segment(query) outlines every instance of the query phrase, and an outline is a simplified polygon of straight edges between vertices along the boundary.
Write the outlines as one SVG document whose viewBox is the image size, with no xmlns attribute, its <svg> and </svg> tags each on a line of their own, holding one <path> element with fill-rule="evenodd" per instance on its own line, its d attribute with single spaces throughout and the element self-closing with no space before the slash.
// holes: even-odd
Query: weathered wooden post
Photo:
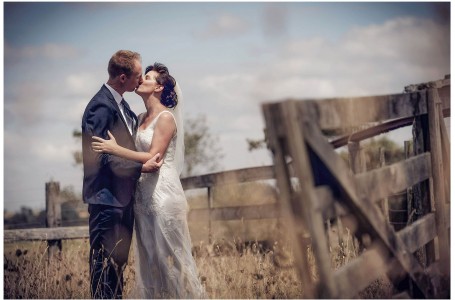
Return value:
<svg viewBox="0 0 455 300">
<path fill-rule="evenodd" d="M 210 186 L 207 188 L 208 192 L 208 208 L 209 212 L 208 229 L 208 243 L 211 244 L 212 242 L 212 230 L 211 226 L 212 218 L 213 200 L 213 191 L 211 186 Z"/>
<path fill-rule="evenodd" d="M 389 213 L 389 202 L 387 197 L 382 199 L 381 200 L 380 205 L 384 215 L 385 219 L 388 223 L 390 222 Z M 381 147 L 379 149 L 379 157 L 380 167 L 385 167 L 386 165 L 385 158 L 385 154 L 384 149 L 385 148 Z"/>
<path fill-rule="evenodd" d="M 349 160 L 349 166 L 353 173 L 356 174 L 364 172 L 367 170 L 366 164 L 365 153 L 364 149 L 360 146 L 360 142 L 354 142 L 350 141 L 347 145 L 348 146 Z M 361 251 L 366 245 L 363 240 L 363 237 L 357 237 L 359 244 L 359 250 Z M 337 220 L 339 231 L 342 227 L 341 218 L 338 216 Z M 340 247 L 342 244 L 342 234 L 339 238 Z"/>
<path fill-rule="evenodd" d="M 411 224 L 415 219 L 414 214 L 415 211 L 413 206 L 413 202 L 412 187 L 408 188 L 407 188 L 406 192 L 407 208 L 407 225 Z M 405 159 L 407 159 L 413 156 L 412 153 L 412 141 L 404 141 L 404 151 Z"/>
<path fill-rule="evenodd" d="M 51 181 L 46 183 L 46 227 L 51 228 L 56 227 L 60 227 L 62 219 L 61 216 L 60 195 L 60 191 L 59 182 L 55 182 Z M 48 262 L 54 257 L 60 257 L 62 248 L 62 240 L 48 240 Z"/>
<path fill-rule="evenodd" d="M 429 134 L 429 139 L 431 152 L 432 174 L 432 179 L 433 193 L 432 193 L 436 219 L 436 226 L 438 234 L 439 258 L 442 275 L 449 276 L 450 272 L 450 254 L 449 233 L 445 213 L 447 208 L 446 203 L 444 184 L 444 177 L 443 154 L 441 134 L 441 126 L 440 122 L 444 122 L 440 119 L 442 104 L 437 89 L 433 88 L 428 89 L 428 112 Z"/>
<path fill-rule="evenodd" d="M 349 142 L 348 145 L 349 159 L 350 167 L 354 174 L 356 174 L 361 173 L 366 171 L 366 166 L 365 155 L 363 150 L 360 146 L 360 142 Z"/>
</svg>

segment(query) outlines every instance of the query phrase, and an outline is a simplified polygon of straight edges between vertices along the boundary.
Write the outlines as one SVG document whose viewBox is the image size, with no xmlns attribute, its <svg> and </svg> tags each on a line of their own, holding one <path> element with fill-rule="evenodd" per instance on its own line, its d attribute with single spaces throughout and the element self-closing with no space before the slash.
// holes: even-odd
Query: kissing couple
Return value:
<svg viewBox="0 0 455 300">
<path fill-rule="evenodd" d="M 180 174 L 183 169 L 184 153 L 184 137 L 182 115 L 182 96 L 179 86 L 164 64 L 156 63 L 147 67 L 143 76 L 140 53 L 120 49 L 110 58 L 108 66 L 109 79 L 88 103 L 82 118 L 82 137 L 84 174 L 83 185 L 83 201 L 88 204 L 90 243 L 90 274 L 91 296 L 95 298 L 123 298 L 123 272 L 126 266 L 134 229 L 136 234 L 135 253 L 135 286 L 132 297 L 137 298 L 205 298 L 205 291 L 199 280 L 197 269 L 191 250 L 191 242 L 187 220 L 188 205 L 180 180 Z M 124 93 L 133 91 L 142 97 L 146 111 L 137 117 L 123 97 Z"/>
</svg>

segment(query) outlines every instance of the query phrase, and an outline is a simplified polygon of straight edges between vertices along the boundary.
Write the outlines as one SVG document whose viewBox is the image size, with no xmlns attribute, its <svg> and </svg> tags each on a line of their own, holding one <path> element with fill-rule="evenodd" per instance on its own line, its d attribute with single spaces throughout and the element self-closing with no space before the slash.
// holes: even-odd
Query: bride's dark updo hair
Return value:
<svg viewBox="0 0 455 300">
<path fill-rule="evenodd" d="M 157 83 L 164 87 L 161 96 L 161 103 L 168 108 L 172 108 L 176 106 L 178 102 L 178 97 L 174 89 L 176 85 L 175 79 L 170 75 L 167 67 L 163 64 L 155 62 L 154 65 L 151 65 L 146 68 L 145 73 L 146 74 L 151 71 L 155 71 L 159 74 L 156 78 Z"/>
</svg>

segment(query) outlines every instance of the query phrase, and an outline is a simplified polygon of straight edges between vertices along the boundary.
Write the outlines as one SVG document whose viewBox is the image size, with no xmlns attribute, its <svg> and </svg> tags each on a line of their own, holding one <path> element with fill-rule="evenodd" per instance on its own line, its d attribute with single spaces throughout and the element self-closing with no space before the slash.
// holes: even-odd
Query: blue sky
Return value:
<svg viewBox="0 0 455 300">
<path fill-rule="evenodd" d="M 131 49 L 141 53 L 144 67 L 156 61 L 166 64 L 180 84 L 184 95 L 186 117 L 205 115 L 212 134 L 218 137 L 225 156 L 219 170 L 267 165 L 272 162 L 267 150 L 248 152 L 246 138 L 262 138 L 264 125 L 260 103 L 288 98 L 323 98 L 341 96 L 359 96 L 402 92 L 405 85 L 439 79 L 450 72 L 449 4 L 440 4 L 419 2 L 347 3 L 290 2 L 286 3 L 260 2 L 232 2 L 228 3 L 206 2 L 169 2 L 109 3 L 70 2 L 28 3 L 3 3 L 4 27 L 4 208 L 15 211 L 21 206 L 44 207 L 44 184 L 51 179 L 61 182 L 61 186 L 72 185 L 78 193 L 82 186 L 82 169 L 74 166 L 71 153 L 80 147 L 72 137 L 72 130 L 80 128 L 80 121 L 85 105 L 107 79 L 107 61 L 117 49 Z M 142 100 L 132 92 L 124 95 L 136 113 L 144 112 Z"/>
</svg>

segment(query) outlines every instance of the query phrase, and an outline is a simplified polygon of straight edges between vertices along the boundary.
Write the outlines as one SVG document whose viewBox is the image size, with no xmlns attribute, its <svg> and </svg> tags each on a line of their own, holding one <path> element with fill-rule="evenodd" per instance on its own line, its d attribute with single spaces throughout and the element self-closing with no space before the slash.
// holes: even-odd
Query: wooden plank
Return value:
<svg viewBox="0 0 455 300">
<path fill-rule="evenodd" d="M 398 232 L 398 235 L 401 239 L 405 245 L 408 251 L 413 253 L 426 244 L 432 240 L 437 236 L 435 217 L 434 213 L 430 213 L 411 224 L 407 226 Z"/>
<path fill-rule="evenodd" d="M 211 219 L 213 221 L 242 220 L 241 219 L 247 220 L 264 219 L 273 218 L 277 218 L 281 216 L 280 211 L 280 206 L 277 204 L 269 204 L 265 205 L 253 205 L 249 206 L 229 207 L 206 209 L 192 209 L 188 214 L 188 221 L 207 221 Z"/>
<path fill-rule="evenodd" d="M 442 270 L 441 270 L 444 275 L 449 275 L 450 271 L 450 258 L 449 233 L 447 230 L 447 223 L 444 212 L 445 195 L 444 186 L 444 172 L 442 156 L 443 154 L 441 140 L 441 127 L 439 115 L 439 111 L 441 108 L 441 102 L 439 98 L 438 92 L 435 88 L 428 91 L 428 111 L 429 133 L 431 151 L 432 177 L 434 198 L 433 198 L 436 211 L 436 225 L 438 232 L 439 250 Z"/>
<path fill-rule="evenodd" d="M 8 243 L 20 241 L 47 240 L 55 240 L 72 239 L 89 238 L 88 226 L 75 226 L 73 227 L 41 228 L 4 230 L 4 242 Z M 212 209 L 212 220 L 222 221 L 231 220 L 250 220 L 257 219 L 276 218 L 280 217 L 280 208 L 278 204 L 269 204 L 265 205 L 259 205 L 235 207 L 216 208 Z M 210 209 L 194 209 L 189 211 L 188 218 L 189 221 L 205 221 L 209 220 Z"/>
<path fill-rule="evenodd" d="M 413 147 L 414 155 L 418 155 L 430 151 L 428 133 L 428 115 L 423 115 L 425 116 L 416 117 L 412 126 L 413 142 Z M 413 186 L 413 197 L 414 207 L 416 211 L 416 218 L 432 211 L 430 197 L 430 180 L 426 180 Z M 420 255 L 420 259 L 423 265 L 425 266 L 432 262 L 434 262 L 436 258 L 436 244 L 434 240 L 421 249 Z"/>
<path fill-rule="evenodd" d="M 412 125 L 414 117 L 409 117 L 405 118 L 396 119 L 378 124 L 374 126 L 361 130 L 356 130 L 355 132 L 338 137 L 330 141 L 330 142 L 335 149 L 346 145 L 350 142 L 358 142 L 378 135 L 384 133 L 401 128 L 407 126 Z"/>
<path fill-rule="evenodd" d="M 357 196 L 368 203 L 373 203 L 377 200 L 391 196 L 404 190 L 426 179 L 428 179 L 431 173 L 431 157 L 430 153 L 424 153 L 382 168 L 375 169 L 365 173 L 359 174 L 355 176 L 355 181 L 357 188 Z"/>
<path fill-rule="evenodd" d="M 442 154 L 444 178 L 445 203 L 450 203 L 450 182 L 451 184 L 450 175 L 450 140 L 444 120 L 443 114 L 441 108 L 439 111 L 440 127 Z M 449 224 L 451 219 L 446 219 Z"/>
<path fill-rule="evenodd" d="M 344 266 L 335 271 L 334 275 L 339 291 L 338 298 L 345 299 L 349 299 L 354 298 L 372 282 L 387 271 L 388 264 L 390 259 L 387 248 L 379 243 L 375 243 L 367 250 Z"/>
<path fill-rule="evenodd" d="M 357 187 L 357 192 L 360 199 L 370 205 L 381 199 L 394 195 L 428 178 L 431 172 L 430 153 L 425 153 L 413 157 L 407 160 L 401 161 L 391 165 L 360 174 L 354 176 Z M 324 219 L 329 219 L 338 216 L 343 216 L 349 213 L 348 209 L 333 199 L 330 189 L 326 187 L 318 187 L 316 191 L 318 202 L 318 208 L 323 214 Z M 384 183 L 380 185 L 376 184 L 379 182 Z"/>
<path fill-rule="evenodd" d="M 329 253 L 327 237 L 325 233 L 323 216 L 317 209 L 317 199 L 314 188 L 314 181 L 311 168 L 311 164 L 306 147 L 306 139 L 302 133 L 300 123 L 300 116 L 294 101 L 285 101 L 282 107 L 283 110 L 282 121 L 286 129 L 287 135 L 289 136 L 288 143 L 290 154 L 292 158 L 292 165 L 299 181 L 300 187 L 298 191 L 296 191 L 297 199 L 300 203 L 300 210 L 294 213 L 304 220 L 305 224 L 311 235 L 315 259 L 319 275 L 319 281 L 324 284 L 324 288 L 319 290 L 321 298 L 331 298 L 336 297 L 337 292 L 334 280 L 332 275 L 330 253 Z"/>
<path fill-rule="evenodd" d="M 274 171 L 273 166 L 263 166 L 261 167 L 247 168 L 235 170 L 212 173 L 199 176 L 194 176 L 180 179 L 184 190 L 192 189 L 209 187 L 217 185 L 227 184 L 231 184 L 261 180 L 275 179 L 275 175 Z"/>
<path fill-rule="evenodd" d="M 448 112 L 448 116 L 450 116 L 451 103 L 450 98 L 451 100 L 451 91 L 450 80 L 447 85 L 438 88 L 438 93 L 442 103 L 442 110 Z"/>
<path fill-rule="evenodd" d="M 338 98 L 322 100 L 316 100 L 298 101 L 298 108 L 300 113 L 316 122 L 321 130 L 336 130 L 342 128 L 350 128 L 369 123 L 416 116 L 427 113 L 426 91 L 417 91 L 413 93 L 351 98 Z"/>
<path fill-rule="evenodd" d="M 343 200 L 358 217 L 368 231 L 374 235 L 379 236 L 384 243 L 397 259 L 403 268 L 410 276 L 425 296 L 429 296 L 427 293 L 428 284 L 424 277 L 422 268 L 416 259 L 411 253 L 407 252 L 402 241 L 394 232 L 393 228 L 385 222 L 384 218 L 377 206 L 367 204 L 358 197 L 353 176 L 347 169 L 346 165 L 342 160 L 333 150 L 331 146 L 322 135 L 314 122 L 304 119 L 303 124 L 306 140 L 310 146 L 326 166 L 338 182 L 344 196 Z"/>
<path fill-rule="evenodd" d="M 334 148 L 338 148 L 347 145 L 348 141 L 357 142 L 370 138 L 374 136 L 407 126 L 412 125 L 414 120 L 414 116 L 396 119 L 395 119 L 381 123 L 363 130 L 355 130 L 357 131 L 337 138 L 331 141 Z M 442 102 L 442 112 L 444 117 L 450 117 L 450 80 L 445 80 L 444 83 L 438 89 L 439 96 Z"/>
<path fill-rule="evenodd" d="M 394 271 L 398 262 L 395 258 L 389 256 L 387 248 L 381 243 L 375 242 L 371 247 L 355 259 L 339 269 L 335 273 L 336 280 L 340 293 L 340 298 L 352 298 L 367 287 L 373 281 L 383 274 L 389 272 Z M 429 214 L 409 226 L 398 232 L 398 236 L 402 239 L 408 251 L 412 253 L 436 237 L 435 219 L 434 214 Z"/>
<path fill-rule="evenodd" d="M 301 112 L 311 115 L 313 119 L 323 131 L 328 130 L 336 130 L 342 128 L 350 128 L 369 123 L 381 122 L 386 120 L 407 118 L 428 113 L 426 98 L 426 89 L 421 89 L 410 93 L 350 98 L 337 98 L 318 100 L 312 100 L 300 101 L 299 105 Z M 450 115 L 450 79 L 445 80 L 436 81 L 429 85 L 435 87 L 438 91 L 442 100 L 443 110 Z"/>
<path fill-rule="evenodd" d="M 72 239 L 89 238 L 89 233 L 88 226 L 75 226 L 73 227 L 67 227 L 45 228 L 24 229 L 4 230 L 4 242 L 8 243 L 12 242 L 23 241 L 36 241 L 53 240 Z"/>
<path fill-rule="evenodd" d="M 289 236 L 292 237 L 292 245 L 297 266 L 301 266 L 296 269 L 302 281 L 303 295 L 304 298 L 315 298 L 315 288 L 311 276 L 312 272 L 308 262 L 308 239 L 301 238 L 304 233 L 302 221 L 294 217 L 294 212 L 298 210 L 293 207 L 295 203 L 292 193 L 292 186 L 290 180 L 290 175 L 288 166 L 285 160 L 285 156 L 288 152 L 285 132 L 281 118 L 282 114 L 280 108 L 281 104 L 264 104 L 262 107 L 266 125 L 266 138 L 269 148 L 273 154 L 274 164 L 276 172 L 277 184 L 280 191 L 281 205 L 288 213 L 290 217 L 285 219 L 285 221 Z"/>
</svg>

